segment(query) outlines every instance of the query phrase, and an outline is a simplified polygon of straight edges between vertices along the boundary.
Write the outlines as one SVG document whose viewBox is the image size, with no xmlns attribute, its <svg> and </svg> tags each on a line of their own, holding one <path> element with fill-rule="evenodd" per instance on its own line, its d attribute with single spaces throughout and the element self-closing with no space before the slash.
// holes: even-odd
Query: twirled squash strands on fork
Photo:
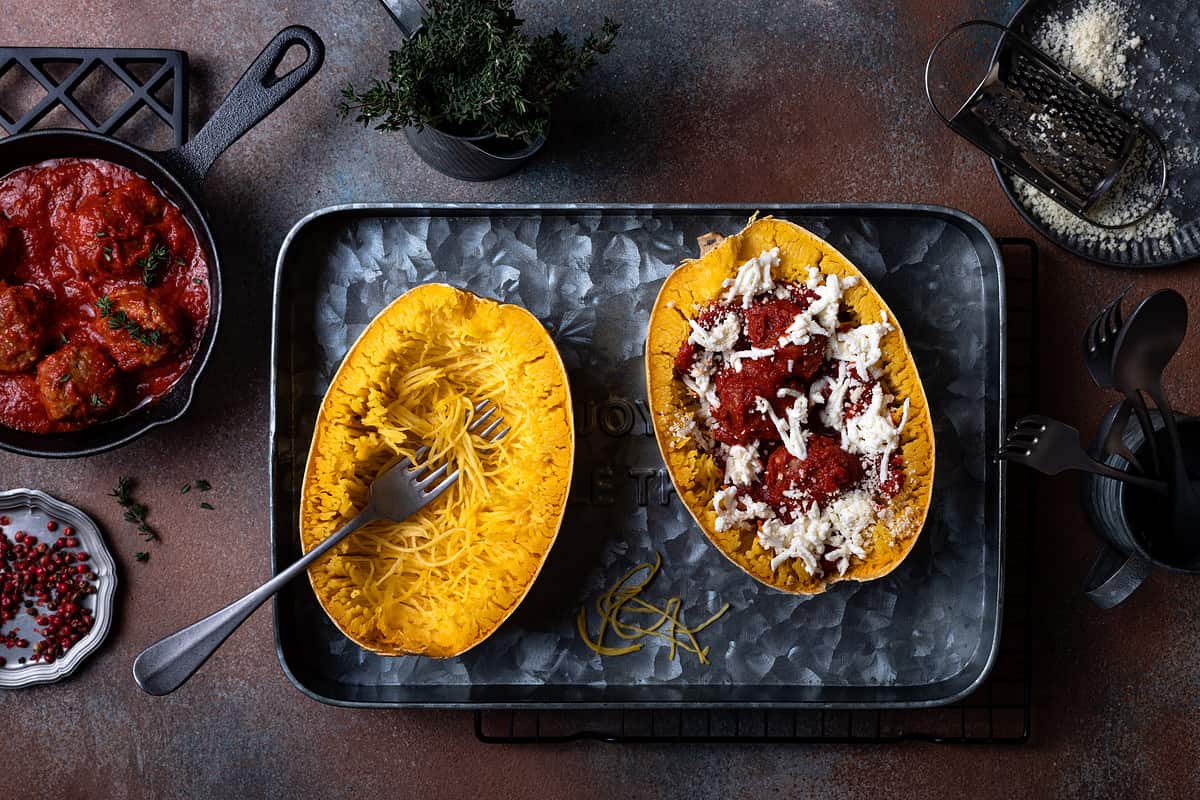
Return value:
<svg viewBox="0 0 1200 800">
<path fill-rule="evenodd" d="M 699 258 L 686 261 L 666 278 L 651 312 L 646 349 L 647 387 L 657 439 L 676 491 L 705 534 L 722 553 L 758 581 L 785 592 L 816 595 L 838 580 L 866 581 L 886 575 L 898 566 L 911 550 L 925 522 L 931 499 L 934 467 L 934 435 L 926 396 L 915 363 L 894 315 L 860 272 L 836 248 L 794 223 L 768 217 L 753 222 Z M 690 320 L 696 317 L 697 308 L 719 298 L 742 264 L 774 249 L 779 248 L 775 278 L 804 285 L 810 267 L 817 267 L 822 275 L 857 279 L 857 284 L 843 291 L 842 308 L 856 325 L 879 320 L 882 311 L 893 328 L 880 340 L 882 372 L 880 383 L 886 393 L 909 401 L 907 419 L 901 430 L 898 452 L 903 455 L 904 487 L 892 498 L 884 515 L 867 530 L 867 557 L 853 560 L 844 575 L 830 569 L 819 575 L 810 574 L 799 558 L 788 558 L 772 568 L 773 553 L 764 547 L 753 524 L 719 531 L 713 501 L 723 482 L 723 473 L 712 454 L 704 451 L 693 436 L 680 433 L 695 416 L 698 402 L 676 373 L 676 355 L 691 333 Z"/>
<path fill-rule="evenodd" d="M 547 331 L 527 310 L 481 298 L 448 286 L 430 283 L 410 290 L 378 315 L 347 354 L 322 403 L 307 464 L 301 499 L 301 539 L 306 552 L 347 521 L 366 503 L 370 483 L 384 467 L 428 444 L 432 463 L 448 459 L 463 473 L 442 497 L 406 521 L 371 523 L 310 568 L 310 581 L 325 611 L 344 633 L 362 647 L 387 655 L 417 654 L 435 657 L 456 656 L 486 639 L 515 610 L 535 580 L 559 531 L 569 490 L 574 450 L 572 409 L 564 365 Z M 512 430 L 494 445 L 465 430 L 475 402 L 491 398 Z"/>
</svg>

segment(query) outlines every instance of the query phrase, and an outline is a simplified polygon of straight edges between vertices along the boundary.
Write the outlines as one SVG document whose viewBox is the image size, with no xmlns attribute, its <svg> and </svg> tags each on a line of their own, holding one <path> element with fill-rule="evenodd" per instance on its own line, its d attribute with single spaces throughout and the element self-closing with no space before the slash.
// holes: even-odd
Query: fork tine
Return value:
<svg viewBox="0 0 1200 800">
<path fill-rule="evenodd" d="M 1112 314 L 1110 315 L 1111 333 L 1115 336 L 1121 329 L 1124 323 L 1121 308 L 1121 297 L 1114 304 Z"/>
<path fill-rule="evenodd" d="M 1018 419 L 1014 426 L 1014 430 L 1033 430 L 1031 429 L 1044 430 L 1046 427 L 1046 422 L 1044 418 L 1036 415 L 1031 415 Z"/>
<path fill-rule="evenodd" d="M 467 427 L 467 431 L 473 431 L 495 414 L 498 409 L 494 404 L 483 413 L 477 416 L 475 420 Z"/>
<path fill-rule="evenodd" d="M 420 471 L 426 467 L 422 462 L 431 449 L 427 446 L 423 446 L 416 451 L 412 460 L 407 458 L 403 460 L 409 462 L 409 466 L 407 468 L 410 473 L 415 473 Z"/>
<path fill-rule="evenodd" d="M 435 486 L 423 494 L 430 502 L 457 481 L 461 471 L 456 469 Z"/>
<path fill-rule="evenodd" d="M 495 420 L 483 430 L 478 433 L 482 438 L 486 438 L 500 425 L 504 422 L 503 417 L 500 417 Z"/>
<path fill-rule="evenodd" d="M 492 437 L 490 441 L 493 443 L 497 442 L 504 437 L 507 433 L 511 431 L 511 426 L 507 426 Z"/>
<path fill-rule="evenodd" d="M 449 469 L 448 461 L 438 468 L 414 481 L 414 485 L 420 488 L 424 488 L 447 473 Z"/>
<path fill-rule="evenodd" d="M 1098 347 L 1096 333 L 1103 316 L 1103 312 L 1090 322 L 1085 332 L 1084 339 L 1088 352 L 1095 352 Z"/>
</svg>

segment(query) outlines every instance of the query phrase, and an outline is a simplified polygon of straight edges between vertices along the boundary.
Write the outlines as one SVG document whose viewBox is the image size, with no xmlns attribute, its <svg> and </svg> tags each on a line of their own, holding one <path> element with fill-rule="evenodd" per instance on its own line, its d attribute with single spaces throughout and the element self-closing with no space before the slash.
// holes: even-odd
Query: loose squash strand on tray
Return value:
<svg viewBox="0 0 1200 800">
<path fill-rule="evenodd" d="M 706 628 L 726 613 L 730 607 L 728 603 L 702 623 L 690 628 L 681 623 L 682 599 L 676 595 L 668 599 L 665 607 L 659 607 L 639 597 L 659 572 L 662 564 L 661 554 L 656 553 L 655 563 L 644 562 L 631 569 L 596 600 L 595 606 L 600 618 L 599 630 L 594 640 L 588 633 L 586 608 L 581 608 L 577 617 L 577 627 L 583 640 L 588 647 L 601 656 L 623 655 L 641 650 L 644 645 L 636 640 L 653 636 L 670 643 L 669 657 L 674 660 L 677 648 L 695 654 L 701 664 L 708 664 L 709 648 L 700 646 L 694 635 Z M 645 624 L 635 624 L 622 619 L 621 614 L 636 614 L 655 615 L 657 619 Z M 616 637 L 633 643 L 626 645 L 604 645 L 605 635 L 610 628 Z M 647 575 L 639 581 L 631 582 L 637 574 L 644 571 Z M 669 622 L 668 631 L 662 629 Z"/>
<path fill-rule="evenodd" d="M 356 641 L 381 652 L 411 652 L 440 656 L 461 652 L 495 628 L 524 595 L 553 541 L 565 502 L 571 459 L 570 410 L 564 373 L 545 330 L 527 312 L 481 300 L 444 286 L 426 286 L 409 293 L 421 295 L 417 314 L 396 312 L 392 331 L 368 329 L 337 376 L 323 406 L 305 485 L 302 532 L 307 549 L 333 531 L 366 502 L 369 484 L 385 466 L 428 445 L 427 463 L 449 462 L 462 474 L 440 499 L 403 523 L 379 522 L 364 527 L 317 564 L 311 574 L 316 591 L 336 623 Z M 466 429 L 478 401 L 493 400 L 511 433 L 494 444 Z"/>
</svg>

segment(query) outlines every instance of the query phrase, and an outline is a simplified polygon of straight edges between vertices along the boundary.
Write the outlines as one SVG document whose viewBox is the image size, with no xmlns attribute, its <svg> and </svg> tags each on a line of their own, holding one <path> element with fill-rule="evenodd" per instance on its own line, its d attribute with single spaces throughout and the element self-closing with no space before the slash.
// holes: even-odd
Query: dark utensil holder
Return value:
<svg viewBox="0 0 1200 800">
<path fill-rule="evenodd" d="M 1082 484 L 1082 503 L 1093 527 L 1102 538 L 1104 546 L 1086 581 L 1085 592 L 1101 608 L 1111 608 L 1128 598 L 1155 567 L 1192 574 L 1200 574 L 1200 564 L 1179 557 L 1163 547 L 1161 542 L 1167 539 L 1158 532 L 1170 522 L 1165 499 L 1146 490 L 1103 476 L 1086 474 Z M 1178 422 L 1188 469 L 1193 474 L 1200 474 L 1200 417 L 1179 417 Z M 1123 436 L 1126 445 L 1145 463 L 1151 463 L 1146 441 L 1140 426 L 1135 423 L 1128 425 Z M 1162 453 L 1169 446 L 1163 430 L 1163 421 L 1158 412 L 1152 410 L 1151 415 Z M 1097 453 L 1116 412 L 1115 406 L 1106 417 L 1092 446 L 1093 454 Z M 1120 456 L 1111 454 L 1104 458 L 1104 464 L 1127 471 L 1130 465 Z"/>
</svg>

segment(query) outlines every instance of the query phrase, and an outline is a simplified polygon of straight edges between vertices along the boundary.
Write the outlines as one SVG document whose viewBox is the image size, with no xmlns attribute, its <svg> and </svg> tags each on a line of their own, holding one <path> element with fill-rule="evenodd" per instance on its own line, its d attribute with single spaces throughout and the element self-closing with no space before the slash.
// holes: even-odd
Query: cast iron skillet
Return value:
<svg viewBox="0 0 1200 800">
<path fill-rule="evenodd" d="M 220 316 L 221 282 L 218 254 L 209 225 L 197 202 L 206 175 L 219 154 L 289 98 L 320 69 L 324 56 L 324 42 L 308 27 L 294 26 L 282 30 L 252 63 L 202 129 L 187 145 L 164 152 L 147 152 L 108 136 L 77 130 L 50 129 L 15 135 L 0 141 L 0 175 L 50 159 L 71 157 L 103 159 L 126 167 L 150 180 L 183 214 L 193 230 L 207 260 L 210 297 L 209 315 L 199 347 L 189 367 L 166 395 L 119 418 L 67 433 L 33 434 L 0 426 L 0 449 L 32 456 L 63 458 L 91 455 L 125 445 L 156 427 L 179 419 L 190 405 L 196 383 L 211 354 Z M 305 49 L 305 61 L 284 76 L 275 74 L 286 52 L 297 44 Z"/>
</svg>

